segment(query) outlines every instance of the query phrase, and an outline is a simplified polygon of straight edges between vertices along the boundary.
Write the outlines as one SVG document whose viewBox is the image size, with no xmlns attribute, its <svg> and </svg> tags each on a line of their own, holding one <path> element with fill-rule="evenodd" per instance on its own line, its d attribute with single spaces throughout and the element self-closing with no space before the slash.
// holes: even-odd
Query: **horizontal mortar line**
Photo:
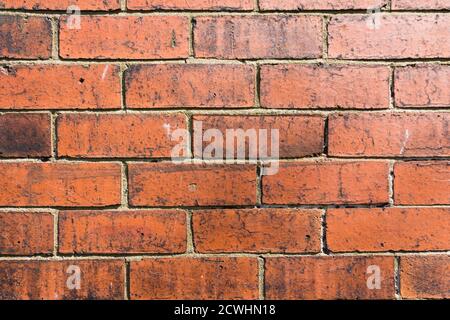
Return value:
<svg viewBox="0 0 450 320">
<path fill-rule="evenodd" d="M 9 114 L 27 114 L 32 113 L 47 114 L 56 113 L 57 116 L 62 115 L 156 115 L 163 115 L 184 114 L 194 116 L 214 116 L 218 115 L 227 116 L 269 116 L 273 115 L 282 116 L 322 116 L 324 117 L 333 115 L 348 114 L 419 114 L 429 113 L 446 114 L 450 112 L 450 105 L 446 108 L 430 108 L 418 109 L 414 108 L 384 109 L 288 109 L 250 108 L 242 109 L 228 109 L 206 108 L 184 109 L 180 108 L 158 109 L 151 108 L 139 109 L 106 109 L 108 110 L 94 109 L 79 110 L 73 109 L 0 109 L 0 115 Z"/>
<path fill-rule="evenodd" d="M 329 209 L 450 209 L 450 204 L 447 205 L 403 205 L 383 206 L 383 207 L 368 205 L 326 205 L 322 206 L 318 205 L 263 205 L 259 207 L 254 206 L 236 207 L 237 206 L 225 207 L 216 206 L 208 207 L 196 207 L 192 208 L 176 207 L 129 207 L 125 208 L 117 207 L 112 209 L 110 208 L 98 208 L 94 207 L 74 208 L 60 207 L 58 210 L 53 207 L 0 207 L 0 213 L 62 213 L 70 211 L 93 211 L 104 212 L 115 211 L 135 213 L 146 211 L 144 212 L 161 211 L 173 211 L 173 209 L 187 213 L 191 211 L 193 213 L 206 210 L 215 210 L 252 209 L 298 209 L 300 210 L 307 209 L 322 211 L 323 214 Z"/>
<path fill-rule="evenodd" d="M 292 162 L 305 163 L 311 162 L 318 163 L 341 162 L 372 162 L 395 161 L 399 162 L 428 161 L 441 161 L 445 162 L 450 160 L 450 156 L 434 157 L 422 157 L 418 156 L 398 157 L 364 157 L 348 156 L 350 157 L 324 155 L 320 156 L 313 155 L 309 156 L 290 158 L 275 158 L 253 159 L 213 159 L 191 158 L 181 158 L 173 159 L 169 157 L 158 158 L 140 157 L 90 157 L 86 156 L 68 157 L 63 157 L 59 156 L 55 159 L 51 159 L 46 157 L 26 158 L 0 158 L 0 163 L 58 163 L 62 164 L 89 163 L 101 163 L 120 164 L 124 161 L 126 164 L 141 163 L 172 163 L 177 165 L 200 164 L 223 165 L 255 165 L 260 164 L 264 165 L 277 161 L 281 163 L 288 163 Z"/>
<path fill-rule="evenodd" d="M 401 257 L 416 256 L 445 255 L 450 254 L 450 251 L 441 251 L 437 252 L 431 251 L 421 251 L 419 252 L 358 252 L 336 253 L 325 254 L 321 253 L 313 254 L 296 254 L 274 253 L 203 253 L 194 253 L 172 254 L 163 255 L 159 254 L 149 254 L 145 255 L 141 254 L 137 255 L 115 255 L 111 254 L 107 255 L 63 256 L 60 255 L 56 256 L 0 256 L 0 261 L 63 261 L 86 260 L 116 260 L 131 261 L 151 259 L 180 258 L 250 258 L 293 258 L 297 257 L 301 258 L 346 257 L 366 256 L 371 257 L 380 256 L 393 257 L 397 256 Z"/>
<path fill-rule="evenodd" d="M 81 10 L 81 16 L 109 16 L 113 17 L 134 16 L 200 16 L 283 16 L 287 15 L 292 16 L 335 16 L 350 15 L 361 16 L 373 14 L 371 8 L 366 9 L 344 10 L 275 10 L 255 11 L 229 10 L 231 11 L 221 10 L 132 10 L 123 11 L 121 10 L 109 11 L 103 11 Z M 69 15 L 66 10 L 36 10 L 4 9 L 0 9 L 0 15 L 35 16 L 51 17 L 54 16 L 64 16 Z M 413 14 L 422 15 L 449 14 L 450 10 L 443 9 L 429 10 L 387 10 L 385 9 L 380 11 L 383 16 L 393 15 L 392 16 L 410 15 Z"/>
<path fill-rule="evenodd" d="M 4 57 L 0 59 L 0 64 L 7 65 L 93 65 L 118 64 L 125 63 L 131 65 L 179 64 L 230 64 L 243 65 L 247 64 L 254 65 L 300 64 L 309 65 L 327 65 L 384 66 L 398 67 L 420 65 L 450 65 L 450 57 L 446 58 L 423 58 L 389 59 L 346 59 L 324 58 L 265 58 L 243 59 L 232 59 L 210 58 L 191 57 L 167 59 L 114 59 L 106 58 L 102 59 L 92 58 L 86 58 L 80 59 L 76 58 L 66 59 L 26 59 L 8 58 Z"/>
</svg>

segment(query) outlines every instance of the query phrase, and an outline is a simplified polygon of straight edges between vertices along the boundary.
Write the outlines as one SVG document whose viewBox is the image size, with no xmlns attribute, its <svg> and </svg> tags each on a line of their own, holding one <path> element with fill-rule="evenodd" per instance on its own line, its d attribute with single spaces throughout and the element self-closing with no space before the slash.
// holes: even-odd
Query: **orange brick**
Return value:
<svg viewBox="0 0 450 320">
<path fill-rule="evenodd" d="M 0 109 L 117 109 L 121 107 L 121 91 L 118 67 L 109 65 L 92 65 L 88 66 L 70 65 L 12 65 L 5 67 L 0 67 Z"/>
<path fill-rule="evenodd" d="M 74 211 L 61 213 L 59 219 L 59 252 L 64 253 L 87 254 L 129 254 L 152 253 L 182 253 L 186 251 L 186 215 L 183 211 L 171 210 L 154 210 L 150 211 Z"/>
<path fill-rule="evenodd" d="M 53 253 L 53 217 L 50 213 L 28 212 L 0 212 L 0 255 L 25 255 L 48 254 Z"/>
<path fill-rule="evenodd" d="M 450 90 L 448 90 L 450 79 L 450 66 L 438 65 L 426 65 L 428 66 L 404 67 L 395 69 L 395 99 L 397 107 L 408 108 L 436 108 L 440 107 L 444 108 L 450 106 Z"/>
<path fill-rule="evenodd" d="M 0 157 L 50 157 L 52 152 L 51 149 L 51 123 L 49 114 L 14 114 L 8 113 L 6 114 L 0 114 Z"/>
<path fill-rule="evenodd" d="M 338 66 L 300 65 L 286 64 L 284 65 L 265 65 L 261 67 L 261 105 L 266 108 L 324 109 L 329 108 L 335 108 L 348 109 L 352 108 L 363 109 L 381 109 L 389 107 L 390 99 L 390 93 L 389 84 L 390 72 L 388 68 L 383 66 L 376 67 L 370 66 Z"/>
<path fill-rule="evenodd" d="M 371 15 L 342 15 L 331 18 L 328 28 L 329 36 L 329 57 L 341 59 L 396 59 L 419 58 L 450 58 L 450 37 L 448 37 L 448 31 L 450 27 L 450 15 L 442 14 L 412 14 L 394 15 L 383 14 L 378 17 Z"/>
<path fill-rule="evenodd" d="M 71 6 L 76 6 L 82 10 L 105 10 L 107 11 L 120 9 L 120 0 L 104 0 L 100 1 L 96 0 L 0 0 L 0 8 L 11 9 L 41 10 L 61 10 L 65 11 Z"/>
<path fill-rule="evenodd" d="M 46 59 L 51 56 L 52 48 L 52 32 L 51 23 L 48 18 L 33 16 L 34 17 L 29 17 L 6 15 L 0 15 L 0 43 L 2 44 L 0 47 L 0 58 L 29 59 Z"/>
<path fill-rule="evenodd" d="M 194 42 L 194 48 L 195 56 L 201 58 L 248 59 L 277 58 L 318 58 L 322 56 L 322 18 L 318 16 L 223 16 L 219 17 L 195 17 Z"/>
<path fill-rule="evenodd" d="M 0 299 L 5 300 L 76 300 L 80 299 L 95 300 L 116 300 L 123 299 L 124 295 L 124 283 L 125 267 L 123 261 L 113 260 L 71 260 L 67 261 L 0 261 Z M 69 278 L 74 275 L 74 271 L 77 266 L 81 272 L 80 285 L 80 289 L 69 289 L 67 282 L 72 283 Z"/>
<path fill-rule="evenodd" d="M 203 136 L 207 130 L 213 129 L 218 130 L 223 134 L 225 147 L 227 144 L 227 130 L 244 130 L 243 136 L 239 135 L 245 145 L 246 155 L 248 159 L 249 139 L 245 135 L 251 137 L 253 132 L 258 139 L 252 140 L 255 147 L 267 146 L 267 155 L 258 154 L 258 158 L 260 159 L 266 156 L 273 156 L 271 137 L 274 129 L 279 131 L 279 156 L 282 158 L 291 158 L 315 155 L 320 154 L 324 151 L 324 143 L 325 119 L 320 116 L 279 115 L 273 116 L 268 115 L 254 116 L 249 115 L 241 116 L 211 115 L 194 116 L 194 121 L 201 122 Z M 195 146 L 197 156 L 203 153 L 205 149 L 211 142 L 205 138 L 206 142 L 203 143 L 200 151 L 200 143 Z M 262 129 L 267 131 L 267 139 L 263 140 L 259 139 L 259 135 Z M 235 149 L 236 151 L 239 143 L 235 140 Z M 237 152 L 235 152 L 233 157 L 237 158 Z M 226 151 L 224 147 L 224 157 L 226 157 Z M 193 134 L 198 134 L 196 130 Z"/>
<path fill-rule="evenodd" d="M 436 255 L 432 256 L 428 255 L 426 256 L 415 256 L 401 257 L 400 262 L 400 293 L 403 298 L 412 299 L 450 299 L 450 255 Z"/>
<path fill-rule="evenodd" d="M 151 259 L 136 262 L 132 261 L 130 265 L 130 287 L 131 299 L 153 299 L 157 300 L 174 299 L 215 300 L 223 300 L 258 299 L 258 263 L 256 258 L 232 258 L 224 257 L 222 258 L 179 258 Z"/>
<path fill-rule="evenodd" d="M 334 252 L 347 252 L 360 251 L 364 252 L 387 251 L 442 251 L 450 249 L 450 209 L 446 208 L 389 208 L 381 209 L 374 208 L 370 209 L 331 209 L 327 211 L 326 223 L 328 248 Z"/>
<path fill-rule="evenodd" d="M 228 210 L 215 210 L 195 211 L 193 217 L 193 230 L 195 247 L 197 252 L 239 252 L 262 253 L 266 252 L 277 253 L 290 253 L 319 252 L 321 247 L 321 211 L 317 210 L 273 209 L 258 209 L 240 210 L 230 209 Z"/>
<path fill-rule="evenodd" d="M 120 204 L 121 196 L 121 165 L 112 163 L 61 163 L 3 162 L 0 166 L 1 175 L 0 180 L 0 206 L 30 206 L 34 207 L 57 206 L 71 207 L 88 206 L 103 206 Z"/>
<path fill-rule="evenodd" d="M 450 162 L 442 161 L 430 162 L 410 162 L 396 163 L 394 170 L 394 200 L 396 204 L 405 205 L 429 205 L 450 204 Z"/>
<path fill-rule="evenodd" d="M 388 163 L 382 162 L 363 161 L 365 162 L 281 162 L 278 174 L 270 176 L 264 176 L 262 181 L 263 195 L 263 203 L 268 204 L 375 204 L 388 203 L 389 195 L 388 176 L 389 172 Z"/>
<path fill-rule="evenodd" d="M 172 149 L 181 142 L 172 139 L 171 135 L 174 130 L 187 128 L 186 117 L 182 114 L 102 114 L 98 115 L 88 114 L 64 114 L 58 118 L 57 126 L 58 148 L 58 155 L 70 157 L 110 158 L 121 157 L 170 158 Z"/>
<path fill-rule="evenodd" d="M 192 0 L 188 1 L 182 0 L 128 0 L 127 5 L 128 9 L 135 10 L 140 10 L 144 9 L 149 10 L 157 10 L 161 9 L 166 10 L 219 10 L 223 11 L 234 10 L 252 10 L 254 7 L 254 0 Z"/>
<path fill-rule="evenodd" d="M 361 299 L 393 299 L 395 294 L 394 283 L 394 257 L 344 256 L 346 257 L 291 257 L 267 258 L 265 264 L 266 268 L 265 275 L 265 286 L 266 298 L 270 300 L 304 300 Z M 380 289 L 369 289 L 368 283 L 372 274 L 370 266 L 379 266 L 381 281 Z"/>
<path fill-rule="evenodd" d="M 450 135 L 449 131 L 450 113 L 390 113 L 380 114 L 360 113 L 358 114 L 347 114 L 333 115 L 329 117 L 328 154 L 334 156 L 370 156 L 423 157 L 430 156 L 441 157 L 450 156 Z"/>
<path fill-rule="evenodd" d="M 166 64 L 156 64 L 158 65 L 132 66 L 126 71 L 127 108 L 190 108 L 197 107 L 224 108 L 253 107 L 255 102 L 255 69 L 251 66 L 239 64 L 228 64 L 224 65 L 214 64 Z"/>
<path fill-rule="evenodd" d="M 129 167 L 129 197 L 131 206 L 202 206 L 225 205 L 249 205 L 256 204 L 256 165 L 183 164 L 175 163 L 130 163 Z"/>
<path fill-rule="evenodd" d="M 341 10 L 379 8 L 386 6 L 388 2 L 387 0 L 332 0 L 334 1 L 326 0 L 285 0 L 281 1 L 277 0 L 260 0 L 260 8 L 263 10 Z"/>
<path fill-rule="evenodd" d="M 426 10 L 430 9 L 431 10 L 441 10 L 450 9 L 450 0 L 429 0 L 425 1 L 409 0 L 392 0 L 392 10 Z"/>
<path fill-rule="evenodd" d="M 189 54 L 189 18 L 180 16 L 81 16 L 80 29 L 69 28 L 67 17 L 60 18 L 60 57 L 65 58 L 106 59 L 162 59 L 187 58 Z"/>
</svg>

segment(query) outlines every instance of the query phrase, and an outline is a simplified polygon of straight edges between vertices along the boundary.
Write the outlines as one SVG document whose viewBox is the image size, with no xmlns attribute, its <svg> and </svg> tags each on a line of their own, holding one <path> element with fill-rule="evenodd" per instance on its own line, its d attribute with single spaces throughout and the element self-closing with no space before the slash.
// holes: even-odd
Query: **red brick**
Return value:
<svg viewBox="0 0 450 320">
<path fill-rule="evenodd" d="M 30 206 L 34 207 L 57 206 L 71 207 L 86 206 L 103 206 L 120 204 L 121 196 L 121 165 L 112 163 L 64 163 L 2 162 L 0 168 L 1 175 L 0 180 L 0 206 Z"/>
<path fill-rule="evenodd" d="M 264 176 L 262 181 L 263 195 L 263 203 L 268 204 L 376 204 L 387 203 L 389 199 L 388 181 L 389 169 L 387 163 L 370 161 L 358 162 L 281 162 L 278 174 L 270 176 Z"/>
<path fill-rule="evenodd" d="M 81 29 L 70 29 L 67 23 L 67 16 L 60 19 L 60 57 L 65 58 L 106 59 L 154 59 L 187 58 L 189 54 L 189 18 L 180 16 L 81 16 Z"/>
<path fill-rule="evenodd" d="M 180 141 L 172 141 L 172 131 L 179 129 L 187 129 L 186 118 L 183 114 L 102 114 L 98 115 L 90 114 L 64 114 L 58 118 L 57 126 L 58 148 L 58 155 L 70 157 L 109 158 L 133 157 L 150 158 L 170 158 L 172 150 Z"/>
<path fill-rule="evenodd" d="M 194 41 L 195 57 L 204 58 L 245 59 L 278 58 L 317 58 L 322 56 L 322 18 L 318 16 L 224 16 L 220 17 L 199 17 L 195 18 Z"/>
<path fill-rule="evenodd" d="M 0 255 L 26 255 L 49 254 L 53 253 L 53 217 L 50 213 L 28 212 L 0 212 Z"/>
<path fill-rule="evenodd" d="M 263 10 L 344 10 L 359 9 L 380 8 L 387 5 L 388 1 L 386 0 L 315 0 L 314 1 L 308 0 L 260 0 L 260 8 Z"/>
<path fill-rule="evenodd" d="M 450 299 L 450 255 L 436 255 L 432 256 L 428 255 L 426 256 L 415 256 L 401 257 L 400 262 L 400 279 L 401 297 L 409 299 Z"/>
<path fill-rule="evenodd" d="M 123 299 L 124 293 L 124 283 L 125 267 L 123 261 L 113 260 L 69 260 L 65 261 L 0 261 L 0 299 L 5 300 L 76 300 L 80 299 L 95 300 L 114 300 Z M 81 274 L 80 285 L 80 289 L 69 289 L 67 285 L 70 276 L 74 275 L 71 266 L 80 268 Z"/>
<path fill-rule="evenodd" d="M 218 10 L 222 11 L 235 10 L 253 10 L 254 6 L 254 0 L 193 0 L 189 1 L 181 0 L 128 0 L 127 5 L 128 9 L 135 10 L 161 10 L 159 9 L 168 10 Z"/>
<path fill-rule="evenodd" d="M 29 17 L 6 15 L 0 15 L 0 43 L 2 44 L 0 48 L 0 58 L 31 59 L 45 59 L 51 57 L 52 47 L 52 34 L 51 23 L 49 19 L 42 17 Z"/>
<path fill-rule="evenodd" d="M 450 156 L 450 134 L 448 129 L 450 122 L 450 113 L 392 113 L 378 114 L 361 113 L 357 114 L 343 114 L 329 116 L 329 130 L 328 151 L 331 156 L 374 156 L 421 157 L 432 156 L 439 157 Z"/>
<path fill-rule="evenodd" d="M 193 216 L 193 232 L 196 251 L 217 253 L 228 252 L 239 252 L 262 253 L 266 252 L 277 253 L 292 253 L 319 252 L 321 248 L 321 210 L 273 209 L 244 209 L 240 210 L 230 209 L 228 210 L 214 210 L 196 211 Z"/>
<path fill-rule="evenodd" d="M 279 130 L 279 156 L 283 158 L 292 158 L 318 154 L 322 153 L 324 149 L 324 134 L 325 122 L 323 117 L 319 116 L 278 115 L 274 116 L 267 115 L 255 116 L 250 115 L 240 116 L 210 115 L 198 116 L 194 116 L 194 121 L 201 121 L 203 134 L 210 129 L 215 129 L 220 131 L 224 138 L 224 146 L 227 142 L 227 130 L 236 130 L 241 129 L 245 131 L 249 130 L 249 137 L 252 131 L 258 137 L 262 130 L 267 130 L 267 139 L 263 141 L 257 138 L 253 145 L 257 148 L 265 144 L 268 150 L 266 155 L 257 154 L 260 160 L 263 156 L 273 156 L 273 152 L 271 149 L 271 130 Z M 203 145 L 201 151 L 199 145 L 195 145 L 197 156 L 199 156 L 211 142 L 207 140 Z M 249 139 L 244 136 L 240 136 L 243 140 L 245 144 L 246 156 L 248 159 Z M 235 140 L 235 151 L 239 143 Z M 235 152 L 233 157 L 237 158 L 237 152 Z M 224 158 L 226 155 L 226 151 L 224 147 Z M 196 130 L 193 135 L 197 134 Z"/>
<path fill-rule="evenodd" d="M 387 208 L 383 209 L 374 208 L 370 209 L 331 209 L 327 211 L 326 223 L 328 248 L 334 252 L 352 252 L 356 251 L 369 252 L 398 251 L 442 251 L 450 249 L 450 209 L 446 208 Z"/>
<path fill-rule="evenodd" d="M 109 65 L 92 65 L 88 66 L 70 65 L 12 65 L 5 67 L 0 67 L 0 109 L 117 109 L 121 107 L 121 91 L 118 67 Z"/>
<path fill-rule="evenodd" d="M 12 114 L 9 113 L 5 114 L 0 114 L 0 157 L 51 157 L 51 123 L 49 114 Z"/>
<path fill-rule="evenodd" d="M 329 58 L 356 59 L 396 59 L 419 58 L 450 58 L 450 37 L 448 37 L 448 31 L 450 27 L 450 15 L 442 14 L 413 14 L 393 15 L 383 14 L 378 17 L 371 15 L 345 15 L 333 17 L 328 25 L 329 39 Z"/>
<path fill-rule="evenodd" d="M 389 107 L 390 99 L 390 91 L 389 84 L 390 72 L 389 68 L 382 66 L 377 67 L 369 66 L 345 66 L 301 65 L 285 64 L 287 65 L 264 65 L 261 69 L 261 105 L 266 108 L 286 108 L 307 109 L 318 108 L 322 109 L 331 108 L 338 108 L 347 109 L 351 108 L 366 109 L 380 109 Z"/>
<path fill-rule="evenodd" d="M 156 210 L 150 211 L 77 211 L 60 213 L 59 221 L 59 252 L 63 253 L 88 254 L 129 254 L 152 253 L 182 253 L 186 251 L 186 216 L 183 211 L 169 210 Z"/>
<path fill-rule="evenodd" d="M 450 66 L 440 65 L 426 65 L 424 66 L 408 67 L 396 68 L 395 73 L 395 102 L 398 107 L 406 108 L 410 107 L 419 108 L 425 108 L 448 107 L 450 104 L 450 92 L 449 88 L 450 78 Z"/>
<path fill-rule="evenodd" d="M 96 0 L 0 0 L 0 8 L 11 9 L 41 10 L 61 10 L 65 11 L 71 6 L 76 6 L 82 10 L 103 10 L 107 11 L 120 9 L 120 0 L 104 0 L 100 1 Z"/>
<path fill-rule="evenodd" d="M 131 299 L 146 299 L 163 300 L 167 299 L 212 300 L 225 300 L 258 299 L 258 261 L 253 258 L 234 258 L 224 257 L 222 258 L 177 258 L 155 259 L 131 262 L 130 271 L 130 287 Z"/>
<path fill-rule="evenodd" d="M 130 163 L 129 167 L 129 189 L 130 205 L 135 206 L 202 206 L 225 205 L 249 205 L 256 204 L 256 165 L 185 164 L 177 163 Z"/>
<path fill-rule="evenodd" d="M 224 65 L 214 64 L 169 64 L 165 65 L 157 64 L 158 65 L 132 66 L 126 72 L 127 107 L 132 108 L 182 108 L 198 107 L 221 108 L 253 107 L 255 102 L 255 70 L 252 66 L 240 64 L 228 64 Z"/>
<path fill-rule="evenodd" d="M 387 257 L 347 256 L 343 257 L 292 257 L 266 258 L 265 285 L 266 298 L 270 300 L 309 300 L 318 299 L 322 300 L 343 299 L 393 299 L 395 294 L 394 283 L 394 257 Z M 368 266 L 379 266 L 381 273 L 381 289 L 369 289 L 367 284 L 370 276 L 374 273 L 368 273 Z"/>
<path fill-rule="evenodd" d="M 450 204 L 450 162 L 442 161 L 430 162 L 404 162 L 396 163 L 394 169 L 394 199 L 396 204 L 405 205 L 429 205 Z"/>
<path fill-rule="evenodd" d="M 392 9 L 395 10 L 441 10 L 450 9 L 450 0 L 429 0 L 425 1 L 409 0 L 392 0 Z"/>
</svg>

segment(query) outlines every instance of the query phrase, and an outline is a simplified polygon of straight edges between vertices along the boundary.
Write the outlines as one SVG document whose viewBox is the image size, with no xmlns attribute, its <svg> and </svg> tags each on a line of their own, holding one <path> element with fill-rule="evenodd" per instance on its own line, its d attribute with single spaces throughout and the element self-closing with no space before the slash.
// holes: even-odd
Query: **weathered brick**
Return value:
<svg viewBox="0 0 450 320">
<path fill-rule="evenodd" d="M 158 65 L 132 66 L 126 71 L 126 99 L 128 108 L 168 108 L 172 107 L 179 108 L 199 107 L 222 108 L 253 107 L 255 102 L 255 69 L 251 66 L 239 64 L 227 64 L 223 65 L 215 64 L 156 64 Z"/>
<path fill-rule="evenodd" d="M 268 147 L 266 156 L 258 152 L 258 159 L 268 156 L 273 156 L 272 143 L 271 139 L 272 135 L 272 130 L 278 130 L 279 134 L 279 156 L 282 158 L 292 158 L 318 154 L 322 153 L 324 149 L 324 140 L 325 122 L 323 117 L 319 116 L 279 115 L 274 116 L 268 115 L 255 116 L 251 115 L 239 116 L 213 115 L 194 116 L 194 121 L 201 122 L 202 128 L 202 136 L 204 136 L 206 131 L 212 129 L 219 130 L 222 134 L 224 138 L 223 146 L 227 146 L 227 130 L 244 130 L 241 136 L 240 132 L 235 131 L 236 135 L 241 139 L 246 151 L 246 158 L 248 158 L 250 143 L 257 149 L 264 145 Z M 202 155 L 204 150 L 212 141 L 207 141 L 202 144 L 198 143 L 194 147 L 197 156 Z M 264 140 L 258 138 L 262 130 L 267 130 L 267 138 Z M 235 141 L 235 147 L 234 158 L 237 158 L 237 153 L 238 141 Z M 226 157 L 226 151 L 224 147 L 224 157 Z M 195 131 L 194 136 L 200 132 Z M 253 139 L 246 138 L 247 135 Z"/>
<path fill-rule="evenodd" d="M 140 10 L 144 9 L 149 10 L 157 10 L 161 9 L 166 10 L 218 10 L 222 11 L 235 10 L 253 10 L 254 6 L 254 0 L 195 0 L 191 1 L 179 0 L 128 0 L 127 5 L 128 9 L 135 10 Z"/>
<path fill-rule="evenodd" d="M 326 218 L 327 228 L 327 240 L 328 248 L 334 252 L 349 252 L 360 251 L 364 252 L 403 251 L 415 251 L 450 250 L 450 244 L 450 209 L 446 208 L 390 208 L 380 209 L 376 208 L 368 209 L 357 208 L 359 209 L 328 209 Z"/>
<path fill-rule="evenodd" d="M 64 163 L 2 162 L 0 166 L 0 191 L 0 206 L 30 206 L 34 207 L 55 206 L 73 207 L 86 206 L 103 206 L 120 204 L 121 196 L 121 165 L 113 163 Z"/>
<path fill-rule="evenodd" d="M 429 10 L 427 9 L 434 10 L 439 10 L 450 9 L 450 0 L 429 0 L 425 1 L 409 0 L 392 0 L 392 9 L 395 10 Z"/>
<path fill-rule="evenodd" d="M 432 156 L 441 157 L 450 156 L 450 134 L 449 130 L 450 118 L 450 113 L 389 113 L 381 114 L 360 113 L 356 114 L 342 114 L 329 116 L 328 154 L 334 156 L 361 156 L 366 157 L 370 156 L 423 157 Z"/>
<path fill-rule="evenodd" d="M 273 209 L 244 209 L 240 210 L 231 209 L 227 210 L 214 210 L 196 211 L 193 215 L 193 229 L 195 249 L 199 252 L 213 252 L 217 253 L 228 252 L 245 252 L 262 253 L 266 252 L 277 253 L 288 253 L 319 252 L 321 247 L 321 211 L 317 210 Z"/>
<path fill-rule="evenodd" d="M 188 164 L 174 163 L 132 163 L 128 165 L 129 173 L 129 198 L 131 206 L 197 206 L 230 205 L 249 205 L 256 204 L 256 165 L 250 165 Z"/>
<path fill-rule="evenodd" d="M 130 265 L 130 289 L 131 299 L 153 299 L 157 300 L 172 299 L 217 300 L 258 299 L 258 263 L 256 258 L 234 258 L 224 257 L 222 258 L 176 258 L 154 259 L 139 261 L 132 261 Z"/>
<path fill-rule="evenodd" d="M 154 210 L 150 211 L 74 211 L 61 213 L 59 219 L 59 252 L 63 253 L 88 254 L 129 254 L 152 253 L 181 253 L 186 251 L 186 215 L 183 211 L 171 210 Z"/>
<path fill-rule="evenodd" d="M 280 163 L 278 174 L 262 177 L 263 203 L 268 204 L 380 204 L 389 202 L 389 189 L 388 182 L 389 168 L 386 162 L 365 161 L 361 162 L 284 162 Z"/>
<path fill-rule="evenodd" d="M 426 256 L 405 256 L 400 258 L 400 293 L 403 298 L 412 299 L 450 299 L 450 255 L 428 255 Z"/>
<path fill-rule="evenodd" d="M 48 18 L 33 16 L 34 17 L 29 17 L 6 15 L 0 15 L 0 58 L 31 59 L 46 59 L 51 56 L 52 48 L 52 34 L 51 23 Z"/>
<path fill-rule="evenodd" d="M 429 205 L 450 204 L 450 162 L 442 161 L 426 162 L 404 162 L 396 163 L 394 167 L 394 200 L 396 204 L 405 205 Z"/>
<path fill-rule="evenodd" d="M 119 67 L 108 65 L 92 65 L 88 66 L 70 65 L 56 65 L 46 64 L 44 65 L 11 65 L 4 67 L 0 67 L 0 109 L 117 109 L 121 107 L 121 91 L 119 73 Z"/>
<path fill-rule="evenodd" d="M 266 298 L 270 300 L 293 300 L 304 299 L 308 300 L 317 299 L 323 300 L 340 299 L 393 299 L 395 294 L 394 281 L 394 257 L 387 257 L 347 256 L 343 257 L 291 257 L 267 258 L 265 262 L 265 286 Z M 367 273 L 371 266 L 379 266 L 381 278 L 381 289 L 369 289 L 368 284 L 371 273 Z"/>
<path fill-rule="evenodd" d="M 260 0 L 260 8 L 263 10 L 340 10 L 361 9 L 380 8 L 386 6 L 388 2 L 387 0 L 313 0 L 315 1 L 307 0 L 285 0 L 281 1 L 277 0 Z"/>
<path fill-rule="evenodd" d="M 194 41 L 195 57 L 204 58 L 245 59 L 278 58 L 318 58 L 322 56 L 322 18 L 318 16 L 233 16 L 211 17 L 199 17 L 195 18 Z"/>
<path fill-rule="evenodd" d="M 49 114 L 8 114 L 0 114 L 0 158 L 5 157 L 50 157 L 52 152 L 51 149 L 51 122 Z"/>
<path fill-rule="evenodd" d="M 450 66 L 440 65 L 424 65 L 426 66 L 405 67 L 395 68 L 395 102 L 398 107 L 407 108 L 425 108 L 448 107 L 450 104 L 450 92 L 449 88 L 450 78 Z"/>
<path fill-rule="evenodd" d="M 53 215 L 49 213 L 31 212 L 0 212 L 0 255 L 26 255 L 49 254 L 53 253 Z"/>
<path fill-rule="evenodd" d="M 75 6 L 82 10 L 103 10 L 107 11 L 120 9 L 120 0 L 104 0 L 100 1 L 96 0 L 0 0 L 0 8 L 11 9 L 41 10 L 61 10 L 65 11 L 71 6 Z"/>
<path fill-rule="evenodd" d="M 189 18 L 180 16 L 81 16 L 79 29 L 70 28 L 67 16 L 60 19 L 60 57 L 65 58 L 106 59 L 152 59 L 187 58 L 189 54 Z"/>
<path fill-rule="evenodd" d="M 170 158 L 172 149 L 180 142 L 172 139 L 172 131 L 179 129 L 187 129 L 186 118 L 183 114 L 102 114 L 98 115 L 90 114 L 65 114 L 57 118 L 57 131 L 58 155 L 67 157 L 112 158 L 138 157 L 147 158 Z"/>
<path fill-rule="evenodd" d="M 341 59 L 396 59 L 419 58 L 450 58 L 450 39 L 448 32 L 450 25 L 450 15 L 442 14 L 409 14 L 395 15 L 381 14 L 379 15 L 345 15 L 332 17 L 328 26 L 329 38 L 329 57 Z"/>
<path fill-rule="evenodd" d="M 97 300 L 114 300 L 123 299 L 124 295 L 124 284 L 125 266 L 123 261 L 117 260 L 70 260 L 66 261 L 0 261 L 0 299 L 5 300 L 76 300 L 80 299 Z M 81 272 L 80 285 L 80 289 L 69 289 L 67 282 L 72 283 L 69 278 L 78 267 Z"/>
<path fill-rule="evenodd" d="M 390 72 L 389 68 L 382 66 L 335 66 L 282 64 L 280 65 L 265 65 L 261 67 L 261 105 L 266 108 L 284 108 L 309 109 L 318 108 L 322 109 L 331 108 L 337 108 L 348 109 L 352 108 L 365 109 L 381 109 L 389 107 L 390 99 L 390 93 L 389 84 Z"/>
</svg>

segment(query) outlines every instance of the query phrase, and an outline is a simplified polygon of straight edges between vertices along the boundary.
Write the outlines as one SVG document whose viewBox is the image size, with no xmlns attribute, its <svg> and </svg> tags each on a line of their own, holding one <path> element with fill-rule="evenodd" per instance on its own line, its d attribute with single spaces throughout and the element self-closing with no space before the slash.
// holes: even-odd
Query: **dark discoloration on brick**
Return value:
<svg viewBox="0 0 450 320">
<path fill-rule="evenodd" d="M 51 57 L 52 43 L 52 36 L 51 23 L 49 19 L 41 17 L 27 17 L 7 15 L 0 15 L 0 57 L 7 58 L 27 59 L 36 58 L 44 59 Z"/>
<path fill-rule="evenodd" d="M 124 262 L 119 260 L 73 260 L 69 261 L 0 261 L 0 299 L 5 300 L 33 300 L 37 299 L 48 300 L 66 300 L 83 299 L 94 300 L 98 299 L 115 300 L 123 298 L 124 286 L 123 278 L 125 269 Z M 70 266 L 74 266 L 79 267 L 81 274 L 81 286 L 80 290 L 69 289 L 66 283 L 69 276 L 74 273 L 66 272 Z"/>
<path fill-rule="evenodd" d="M 50 115 L 46 114 L 2 114 L 0 117 L 0 157 L 51 157 L 51 140 Z"/>
</svg>

